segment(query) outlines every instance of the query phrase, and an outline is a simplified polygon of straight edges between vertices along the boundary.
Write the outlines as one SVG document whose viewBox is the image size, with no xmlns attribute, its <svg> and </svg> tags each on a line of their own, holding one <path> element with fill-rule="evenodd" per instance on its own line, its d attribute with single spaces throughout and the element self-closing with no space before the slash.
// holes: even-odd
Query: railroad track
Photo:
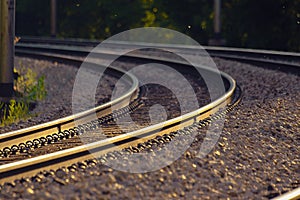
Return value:
<svg viewBox="0 0 300 200">
<path fill-rule="evenodd" d="M 54 169 L 63 166 L 67 166 L 71 163 L 75 163 L 79 161 L 92 159 L 94 157 L 88 153 L 90 151 L 96 151 L 99 149 L 105 150 L 98 153 L 102 155 L 108 152 L 121 148 L 124 148 L 128 146 L 133 146 L 140 144 L 157 136 L 165 135 L 165 137 L 170 137 L 167 133 L 172 133 L 174 136 L 173 131 L 179 129 L 179 128 L 173 125 L 183 121 L 184 121 L 184 125 L 190 129 L 197 127 L 202 127 L 209 123 L 212 119 L 208 117 L 216 112 L 221 108 L 229 104 L 228 109 L 227 109 L 214 118 L 222 117 L 233 108 L 236 106 L 240 99 L 240 93 L 239 88 L 236 88 L 235 82 L 226 74 L 222 73 L 223 78 L 229 82 L 230 86 L 227 90 L 226 94 L 219 99 L 220 100 L 187 115 L 182 119 L 177 118 L 173 119 L 167 123 L 161 124 L 135 131 L 130 134 L 126 134 L 111 138 L 98 142 L 66 150 L 43 156 L 7 164 L 0 166 L 0 172 L 3 182 L 7 181 L 11 181 L 18 177 L 29 176 L 38 172 L 43 169 Z M 42 55 L 49 58 L 54 54 L 50 53 L 59 47 L 39 46 L 31 46 L 27 51 L 27 44 L 25 45 L 20 45 L 21 49 L 17 49 L 17 53 L 25 55 L 33 55 L 38 56 Z M 71 47 L 65 47 L 65 49 L 60 48 L 60 53 L 68 54 L 67 60 L 72 61 L 69 50 L 79 56 L 84 56 L 88 52 L 81 52 Z M 131 58 L 147 59 L 150 60 L 155 58 L 151 58 L 139 55 L 131 55 Z M 280 61 L 280 62 L 275 61 L 275 63 L 280 64 L 281 68 L 289 63 Z M 172 62 L 172 61 L 157 57 L 155 60 L 167 62 Z M 155 135 L 148 135 L 156 130 L 165 130 Z M 63 158 L 68 158 L 68 160 L 54 164 L 53 163 L 62 159 Z M 57 59 L 64 60 L 64 56 L 57 54 Z M 39 49 L 40 55 L 33 52 L 35 48 Z M 297 191 L 293 193 L 291 193 L 293 197 L 298 197 Z M 119 146 L 110 146 L 111 143 L 122 144 Z M 246 60 L 245 55 L 244 58 L 239 58 L 235 60 Z M 293 63 L 292 65 L 293 69 L 298 64 Z M 270 60 L 274 65 L 274 60 L 267 59 L 264 61 Z M 104 116 L 100 111 L 99 117 Z M 102 53 L 111 54 L 108 52 L 100 52 Z M 130 82 L 134 82 L 132 77 Z M 12 147 L 12 143 L 7 145 Z M 254 62 L 260 62 L 258 59 Z M 178 63 L 180 64 L 187 65 L 184 63 Z M 130 137 L 136 138 L 131 140 Z M 77 158 L 74 154 L 79 155 Z M 217 52 L 214 56 L 218 56 Z M 253 57 L 252 60 L 251 62 L 255 60 Z M 175 47 L 179 49 L 181 47 Z M 226 57 L 230 59 L 230 56 Z M 231 56 L 232 59 L 235 56 Z M 31 166 L 37 166 L 35 168 Z"/>
<path fill-rule="evenodd" d="M 240 89 L 236 87 L 235 81 L 227 74 L 221 72 L 221 76 L 229 86 L 224 94 L 209 104 L 182 116 L 176 117 L 165 122 L 154 125 L 114 137 L 109 138 L 96 142 L 52 153 L 1 165 L 0 167 L 1 183 L 15 180 L 24 177 L 31 176 L 42 170 L 52 170 L 64 166 L 69 166 L 70 164 L 94 158 L 90 152 L 96 153 L 100 155 L 116 150 L 124 149 L 126 147 L 137 145 L 159 136 L 163 136 L 166 138 L 172 138 L 168 134 L 174 135 L 174 131 L 178 130 L 183 127 L 189 127 L 189 130 L 198 127 L 202 127 L 207 125 L 213 120 L 224 117 L 227 113 L 237 105 L 240 100 L 241 94 Z M 75 115 L 37 126 L 4 134 L 1 135 L 1 153 L 3 157 L 21 151 L 26 148 L 37 147 L 45 144 L 54 142 L 60 139 L 72 137 L 89 130 L 93 129 L 103 122 L 112 118 L 109 108 L 113 105 L 120 109 L 119 116 L 127 112 L 134 109 L 139 105 L 138 100 L 131 101 L 137 98 L 138 92 L 137 81 L 130 73 L 126 78 L 132 85 L 129 91 L 117 99 L 91 110 L 86 111 Z M 75 62 L 79 62 L 76 59 L 58 54 L 53 55 L 53 53 L 36 51 L 32 49 L 28 50 L 27 49 L 17 50 L 17 54 L 40 56 L 48 58 L 53 58 Z M 170 60 L 163 60 L 160 58 L 141 57 L 137 55 L 140 59 L 157 60 L 169 63 L 174 62 Z M 124 72 L 111 67 L 110 72 L 120 75 L 124 75 Z M 79 118 L 86 123 L 75 127 L 74 121 Z M 99 119 L 95 121 L 91 121 L 90 114 L 96 112 Z M 202 70 L 212 73 L 218 72 L 208 68 Z M 183 62 L 179 62 L 175 64 L 184 65 L 187 69 L 188 64 Z M 133 102 L 128 107 L 124 107 L 124 102 Z M 220 109 L 228 107 L 220 113 Z M 218 113 L 217 115 L 212 115 Z"/>
<path fill-rule="evenodd" d="M 218 47 L 204 46 L 204 48 L 209 54 L 211 56 L 248 63 L 254 64 L 262 67 L 291 73 L 295 74 L 300 75 L 299 69 L 300 65 L 300 53 L 286 52 L 265 50 L 247 49 L 222 47 Z M 21 43 L 17 48 L 21 49 L 30 47 L 37 48 L 43 51 L 50 51 L 51 53 L 51 48 L 59 50 L 62 54 L 67 52 L 78 55 L 85 56 L 90 52 L 93 47 L 97 46 L 101 42 L 96 40 L 72 39 L 65 39 L 63 40 L 59 39 L 47 38 L 25 37 L 21 37 Z M 119 48 L 138 47 L 145 45 L 149 47 L 158 48 L 166 47 L 172 50 L 176 50 L 179 52 L 183 52 L 186 54 L 193 54 L 197 49 L 199 52 L 199 47 L 195 46 L 175 45 L 169 45 L 149 44 L 145 44 L 121 42 L 112 42 L 106 45 L 109 47 L 116 50 Z M 51 43 L 51 47 L 43 46 Z M 77 49 L 81 46 L 80 50 Z M 63 50 L 65 46 L 66 50 Z"/>
</svg>

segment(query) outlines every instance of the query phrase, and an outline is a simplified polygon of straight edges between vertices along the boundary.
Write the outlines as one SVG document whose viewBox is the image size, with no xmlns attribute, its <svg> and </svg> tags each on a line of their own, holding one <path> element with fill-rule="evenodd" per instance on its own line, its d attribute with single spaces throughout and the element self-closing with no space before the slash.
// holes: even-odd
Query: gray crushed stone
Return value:
<svg viewBox="0 0 300 200">
<path fill-rule="evenodd" d="M 0 194 L 0 199 L 268 199 L 300 186 L 300 147 L 300 109 L 300 78 L 291 74 L 263 69 L 248 65 L 216 58 L 215 60 L 220 70 L 225 71 L 237 80 L 244 92 L 242 104 L 228 115 L 221 135 L 217 144 L 209 154 L 201 159 L 196 157 L 202 140 L 197 137 L 189 149 L 174 163 L 157 171 L 141 174 L 132 174 L 113 170 L 103 165 L 87 167 L 86 169 L 67 173 L 61 173 L 41 179 L 17 184 L 13 187 L 9 184 L 2 187 Z"/>
</svg>

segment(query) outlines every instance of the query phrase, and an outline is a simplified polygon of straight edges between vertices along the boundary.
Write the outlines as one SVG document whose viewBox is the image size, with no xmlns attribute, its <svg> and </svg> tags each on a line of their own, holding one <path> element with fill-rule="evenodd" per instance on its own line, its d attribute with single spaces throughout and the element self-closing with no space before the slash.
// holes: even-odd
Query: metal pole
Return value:
<svg viewBox="0 0 300 200">
<path fill-rule="evenodd" d="M 0 40 L 0 97 L 12 97 L 13 93 L 13 81 L 14 81 L 13 77 L 14 55 L 14 48 L 15 26 L 15 0 L 1 0 L 0 7 L 0 33 L 1 31 Z"/>
<path fill-rule="evenodd" d="M 208 41 L 209 46 L 210 45 L 217 46 L 224 46 L 226 44 L 226 40 L 223 39 L 221 35 L 221 0 L 214 0 L 214 33 L 213 38 Z"/>
<path fill-rule="evenodd" d="M 51 0 L 51 35 L 52 37 L 56 37 L 56 6 L 57 6 L 56 4 L 56 0 Z"/>
<path fill-rule="evenodd" d="M 221 22 L 220 18 L 221 14 L 221 4 L 220 0 L 214 0 L 214 30 L 216 39 L 219 39 L 220 38 L 221 28 Z"/>
</svg>

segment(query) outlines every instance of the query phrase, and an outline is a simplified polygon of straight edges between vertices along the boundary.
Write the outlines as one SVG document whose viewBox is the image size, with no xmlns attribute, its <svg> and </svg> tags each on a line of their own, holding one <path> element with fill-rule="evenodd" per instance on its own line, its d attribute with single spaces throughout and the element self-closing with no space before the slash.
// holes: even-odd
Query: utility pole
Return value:
<svg viewBox="0 0 300 200">
<path fill-rule="evenodd" d="M 209 45 L 217 46 L 221 46 L 225 45 L 225 41 L 221 36 L 221 0 L 214 0 L 214 38 L 210 40 L 209 41 Z"/>
<path fill-rule="evenodd" d="M 13 95 L 13 83 L 14 81 L 13 77 L 14 55 L 15 51 L 14 47 L 15 27 L 15 0 L 1 0 L 0 7 L 0 64 L 0 96 L 4 99 L 10 99 Z"/>
<path fill-rule="evenodd" d="M 216 39 L 220 38 L 221 28 L 221 22 L 220 18 L 221 14 L 221 4 L 220 0 L 214 0 L 214 27 L 215 37 Z"/>
<path fill-rule="evenodd" d="M 50 21 L 51 27 L 51 35 L 52 37 L 56 37 L 56 19 L 57 17 L 56 18 L 57 13 L 56 15 L 57 11 L 56 13 L 57 8 L 57 4 L 56 0 L 51 0 L 51 21 L 50 19 L 51 23 Z"/>
</svg>

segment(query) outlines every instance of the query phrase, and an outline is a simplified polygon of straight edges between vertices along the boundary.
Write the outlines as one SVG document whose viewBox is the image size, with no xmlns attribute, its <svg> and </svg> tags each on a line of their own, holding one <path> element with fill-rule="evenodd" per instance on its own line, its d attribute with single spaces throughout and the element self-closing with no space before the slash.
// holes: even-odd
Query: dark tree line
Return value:
<svg viewBox="0 0 300 200">
<path fill-rule="evenodd" d="M 68 37 L 98 39 L 103 39 L 120 32 L 133 28 L 149 26 L 163 27 L 177 30 L 190 36 L 201 44 L 205 45 L 210 38 L 213 37 L 213 0 L 186 0 L 182 1 L 168 0 L 57 0 L 57 23 L 58 37 Z M 259 1 L 247 0 L 222 0 L 222 35 L 226 40 L 228 46 L 271 49 L 278 50 L 300 51 L 300 0 L 263 0 Z M 16 35 L 50 36 L 50 0 L 17 0 L 16 25 Z"/>
</svg>

